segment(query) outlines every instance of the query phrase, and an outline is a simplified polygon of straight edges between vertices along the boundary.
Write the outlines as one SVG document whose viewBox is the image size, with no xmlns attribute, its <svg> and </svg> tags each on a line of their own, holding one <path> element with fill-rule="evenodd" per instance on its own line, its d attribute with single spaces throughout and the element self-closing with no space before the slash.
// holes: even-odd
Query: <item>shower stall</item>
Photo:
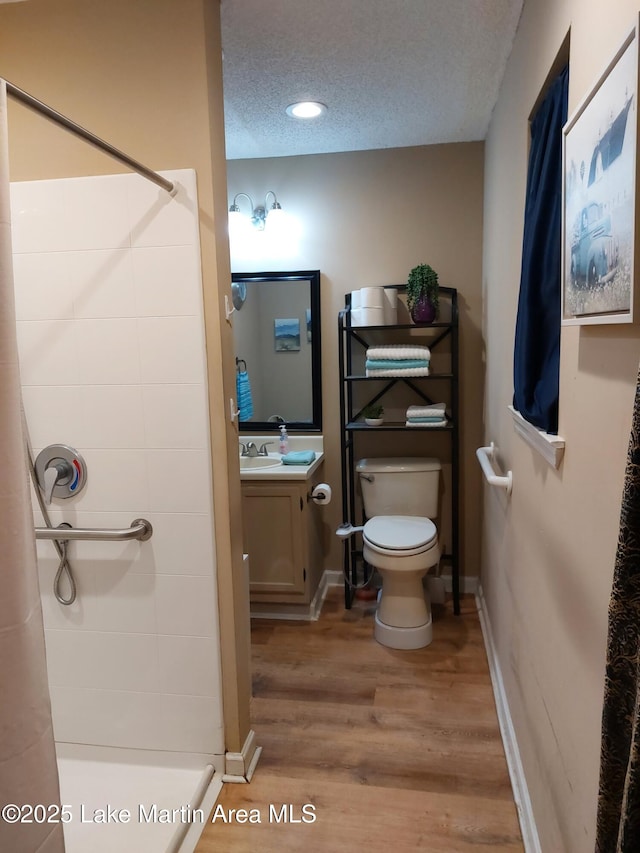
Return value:
<svg viewBox="0 0 640 853">
<path fill-rule="evenodd" d="M 51 538 L 37 541 L 37 561 L 46 644 L 47 667 L 62 805 L 70 807 L 64 827 L 66 851 L 191 851 L 221 786 L 225 754 L 204 330 L 196 178 L 192 169 L 166 172 L 152 183 L 135 174 L 22 182 L 10 186 L 17 338 L 24 413 L 34 454 L 55 442 L 76 448 L 86 463 L 85 489 L 65 500 L 52 495 L 46 521 L 32 493 L 35 528 L 69 523 L 74 529 L 123 530 L 140 518 L 149 521 L 153 534 L 145 539 L 70 539 L 64 548 L 78 591 L 72 603 L 63 605 L 53 591 L 61 557 Z M 111 807 L 130 819 L 101 822 L 101 812 Z M 62 598 L 69 597 L 68 578 L 60 581 Z"/>
</svg>

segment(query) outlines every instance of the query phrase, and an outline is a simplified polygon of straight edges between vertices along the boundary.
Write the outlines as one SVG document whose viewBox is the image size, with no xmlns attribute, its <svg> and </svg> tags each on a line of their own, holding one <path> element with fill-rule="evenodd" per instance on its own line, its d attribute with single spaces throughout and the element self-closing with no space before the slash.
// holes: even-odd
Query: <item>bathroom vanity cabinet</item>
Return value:
<svg viewBox="0 0 640 853">
<path fill-rule="evenodd" d="M 400 323 L 393 325 L 351 326 L 351 294 L 346 294 L 344 309 L 340 311 L 338 320 L 339 346 L 342 494 L 343 498 L 343 521 L 358 526 L 365 521 L 359 503 L 355 466 L 359 458 L 367 456 L 444 456 L 450 479 L 445 490 L 446 542 L 438 523 L 440 540 L 446 547 L 441 559 L 451 567 L 454 612 L 459 615 L 459 414 L 458 391 L 458 322 L 457 289 L 439 287 L 440 305 L 438 321 L 430 324 L 414 324 L 410 319 L 403 296 L 407 286 L 398 285 Z M 370 378 L 365 375 L 366 348 L 386 344 L 418 345 L 430 347 L 431 355 L 429 376 Z M 408 404 L 428 405 L 445 401 L 449 417 L 446 424 L 426 427 L 407 427 L 405 415 Z M 363 563 L 360 534 L 344 540 L 344 572 L 353 585 L 367 577 L 368 567 Z M 385 407 L 383 425 L 368 426 L 361 412 L 367 405 L 378 403 Z M 345 580 L 345 607 L 351 608 L 353 589 Z"/>
<path fill-rule="evenodd" d="M 298 613 L 303 615 L 308 612 L 322 575 L 321 510 L 310 498 L 310 493 L 320 476 L 321 466 L 312 480 L 284 480 L 244 481 L 241 486 L 244 548 L 249 555 L 250 573 L 250 597 L 252 613 Z"/>
</svg>

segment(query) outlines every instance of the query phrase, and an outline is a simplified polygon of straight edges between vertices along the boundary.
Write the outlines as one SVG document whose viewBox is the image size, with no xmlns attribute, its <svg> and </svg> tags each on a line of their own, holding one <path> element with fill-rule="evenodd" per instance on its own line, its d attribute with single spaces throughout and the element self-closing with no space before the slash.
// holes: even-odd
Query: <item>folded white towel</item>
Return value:
<svg viewBox="0 0 640 853">
<path fill-rule="evenodd" d="M 408 407 L 406 414 L 407 419 L 423 417 L 436 417 L 445 415 L 446 403 L 437 403 L 426 406 L 420 406 L 414 405 Z"/>
<path fill-rule="evenodd" d="M 380 359 L 430 359 L 430 351 L 428 347 L 420 346 L 409 346 L 401 345 L 387 345 L 371 347 L 367 349 L 366 357 L 371 360 Z"/>
<path fill-rule="evenodd" d="M 395 368 L 383 370 L 381 369 L 366 369 L 366 377 L 402 377 L 406 376 L 410 377 L 417 376 L 426 376 L 430 375 L 430 371 L 428 367 L 420 368 L 405 369 Z"/>
<path fill-rule="evenodd" d="M 443 418 L 436 422 L 424 423 L 426 422 L 415 422 L 407 420 L 405 426 L 415 428 L 437 428 L 447 424 L 447 418 Z"/>
</svg>

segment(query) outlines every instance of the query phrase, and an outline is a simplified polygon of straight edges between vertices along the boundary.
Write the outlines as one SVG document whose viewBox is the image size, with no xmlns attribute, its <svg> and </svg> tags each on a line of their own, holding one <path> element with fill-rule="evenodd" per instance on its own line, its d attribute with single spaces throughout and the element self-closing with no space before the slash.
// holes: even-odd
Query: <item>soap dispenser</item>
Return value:
<svg viewBox="0 0 640 853">
<path fill-rule="evenodd" d="M 286 455 L 289 451 L 289 441 L 288 436 L 285 424 L 280 427 L 279 451 L 282 455 Z"/>
</svg>

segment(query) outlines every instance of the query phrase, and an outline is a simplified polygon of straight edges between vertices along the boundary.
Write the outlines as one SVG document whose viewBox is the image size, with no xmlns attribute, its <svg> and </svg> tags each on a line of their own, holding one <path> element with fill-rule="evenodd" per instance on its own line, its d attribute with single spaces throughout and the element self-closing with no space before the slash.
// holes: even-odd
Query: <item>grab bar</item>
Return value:
<svg viewBox="0 0 640 853">
<path fill-rule="evenodd" d="M 153 530 L 151 523 L 145 519 L 135 519 L 129 528 L 121 529 L 54 527 L 35 528 L 36 539 L 64 541 L 71 540 L 110 541 L 133 540 L 146 541 L 152 536 Z"/>
<path fill-rule="evenodd" d="M 512 471 L 509 470 L 505 476 L 500 476 L 495 473 L 493 466 L 496 448 L 492 441 L 488 447 L 481 447 L 476 450 L 476 455 L 486 479 L 490 485 L 500 487 L 505 489 L 509 496 L 512 490 Z"/>
</svg>

